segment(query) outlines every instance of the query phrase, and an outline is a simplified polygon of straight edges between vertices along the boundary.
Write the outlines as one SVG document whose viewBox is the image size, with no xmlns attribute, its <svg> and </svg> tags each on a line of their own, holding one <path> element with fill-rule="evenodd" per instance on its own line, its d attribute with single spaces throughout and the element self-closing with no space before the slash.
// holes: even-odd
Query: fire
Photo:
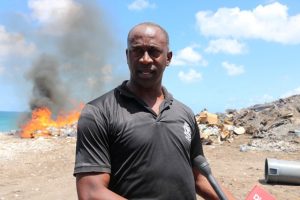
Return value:
<svg viewBox="0 0 300 200">
<path fill-rule="evenodd" d="M 43 137 L 52 136 L 54 131 L 58 133 L 59 135 L 59 130 L 65 127 L 70 126 L 78 121 L 80 114 L 81 109 L 83 108 L 83 104 L 81 104 L 78 108 L 70 112 L 66 113 L 60 113 L 57 117 L 56 119 L 52 119 L 52 114 L 51 110 L 46 107 L 38 108 L 32 111 L 31 118 L 31 120 L 29 121 L 21 127 L 21 137 L 24 138 L 30 138 Z"/>
</svg>

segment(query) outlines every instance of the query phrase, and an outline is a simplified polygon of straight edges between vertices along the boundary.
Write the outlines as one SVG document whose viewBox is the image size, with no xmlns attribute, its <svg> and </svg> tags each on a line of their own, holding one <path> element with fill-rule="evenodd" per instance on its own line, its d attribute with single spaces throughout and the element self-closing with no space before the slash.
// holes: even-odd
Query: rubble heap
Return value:
<svg viewBox="0 0 300 200">
<path fill-rule="evenodd" d="M 281 135 L 286 136 L 288 132 L 291 133 L 295 133 L 300 127 L 300 95 L 295 95 L 284 99 L 280 99 L 271 103 L 255 105 L 246 109 L 242 109 L 239 111 L 233 113 L 233 120 L 234 124 L 246 127 L 246 133 L 253 135 L 253 137 L 262 138 L 272 135 L 280 136 Z"/>
<path fill-rule="evenodd" d="M 295 95 L 287 98 L 264 104 L 259 104 L 239 110 L 228 109 L 225 114 L 221 113 L 217 114 L 210 114 L 206 111 L 201 112 L 196 118 L 199 125 L 202 140 L 204 144 L 222 143 L 222 141 L 232 141 L 233 138 L 240 134 L 246 133 L 250 135 L 252 139 L 249 143 L 240 148 L 241 150 L 254 149 L 292 151 L 300 149 L 300 95 Z"/>
<path fill-rule="evenodd" d="M 293 151 L 300 150 L 300 95 L 295 95 L 284 99 L 280 99 L 271 103 L 255 105 L 246 109 L 243 109 L 233 114 L 233 120 L 234 124 L 239 125 L 245 127 L 247 133 L 251 135 L 253 139 L 246 145 L 242 148 L 251 149 L 260 149 L 274 151 L 278 150 L 283 151 Z"/>
</svg>

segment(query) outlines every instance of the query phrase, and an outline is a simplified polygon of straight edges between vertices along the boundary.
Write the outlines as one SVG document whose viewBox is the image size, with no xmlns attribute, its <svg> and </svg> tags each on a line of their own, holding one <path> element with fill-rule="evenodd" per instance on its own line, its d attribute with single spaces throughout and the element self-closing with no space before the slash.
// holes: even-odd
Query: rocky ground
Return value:
<svg viewBox="0 0 300 200">
<path fill-rule="evenodd" d="M 75 179 L 72 175 L 73 169 L 76 137 L 60 137 L 25 139 L 21 139 L 15 136 L 0 135 L 0 200 L 22 199 L 39 200 L 67 200 L 76 199 Z M 279 200 L 292 200 L 299 199 L 300 195 L 299 186 L 287 185 L 272 185 L 264 183 L 264 163 L 266 158 L 272 158 L 288 160 L 299 160 L 300 151 L 287 152 L 285 151 L 266 151 L 249 149 L 246 151 L 241 151 L 241 145 L 247 144 L 252 138 L 248 135 L 241 135 L 232 142 L 225 142 L 221 145 L 204 145 L 205 154 L 210 164 L 215 177 L 236 196 L 237 199 L 245 199 L 250 190 L 256 185 L 260 186 Z"/>
</svg>

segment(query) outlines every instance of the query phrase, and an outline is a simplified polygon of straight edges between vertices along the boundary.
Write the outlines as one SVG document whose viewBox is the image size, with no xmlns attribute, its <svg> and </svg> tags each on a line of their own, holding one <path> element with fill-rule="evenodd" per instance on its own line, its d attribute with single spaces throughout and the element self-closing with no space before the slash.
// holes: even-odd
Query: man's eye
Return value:
<svg viewBox="0 0 300 200">
<path fill-rule="evenodd" d="M 150 57 L 154 58 L 158 58 L 160 56 L 161 52 L 160 50 L 155 48 L 151 48 L 146 50 L 141 48 L 134 48 L 130 50 L 132 51 L 131 52 L 136 56 L 139 57 L 144 56 L 145 52 L 147 52 Z"/>
<path fill-rule="evenodd" d="M 156 49 L 149 49 L 148 52 L 148 54 L 152 57 L 156 58 L 160 56 L 161 52 L 160 50 Z"/>
<path fill-rule="evenodd" d="M 137 49 L 133 49 L 131 50 L 132 52 L 133 53 L 137 56 L 142 56 L 144 54 L 144 50 L 142 49 L 135 48 Z"/>
</svg>

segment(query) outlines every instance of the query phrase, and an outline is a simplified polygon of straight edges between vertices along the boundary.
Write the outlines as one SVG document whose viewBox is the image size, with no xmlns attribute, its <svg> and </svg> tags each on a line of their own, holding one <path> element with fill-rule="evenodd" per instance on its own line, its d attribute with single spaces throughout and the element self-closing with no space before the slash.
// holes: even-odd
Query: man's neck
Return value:
<svg viewBox="0 0 300 200">
<path fill-rule="evenodd" d="M 126 85 L 130 91 L 134 93 L 134 94 L 145 102 L 148 106 L 152 108 L 154 112 L 158 114 L 159 112 L 159 107 L 161 103 L 162 103 L 164 99 L 164 95 L 161 84 L 159 85 L 147 88 L 138 86 L 138 85 L 131 83 L 133 82 L 128 81 L 126 84 Z"/>
<path fill-rule="evenodd" d="M 137 85 L 130 81 L 129 80 L 126 84 L 126 85 L 130 91 L 134 93 L 134 94 L 142 99 L 146 98 L 147 99 L 151 99 L 164 98 L 163 89 L 162 91 L 162 86 L 161 84 L 155 85 L 151 87 L 145 87 Z"/>
</svg>

